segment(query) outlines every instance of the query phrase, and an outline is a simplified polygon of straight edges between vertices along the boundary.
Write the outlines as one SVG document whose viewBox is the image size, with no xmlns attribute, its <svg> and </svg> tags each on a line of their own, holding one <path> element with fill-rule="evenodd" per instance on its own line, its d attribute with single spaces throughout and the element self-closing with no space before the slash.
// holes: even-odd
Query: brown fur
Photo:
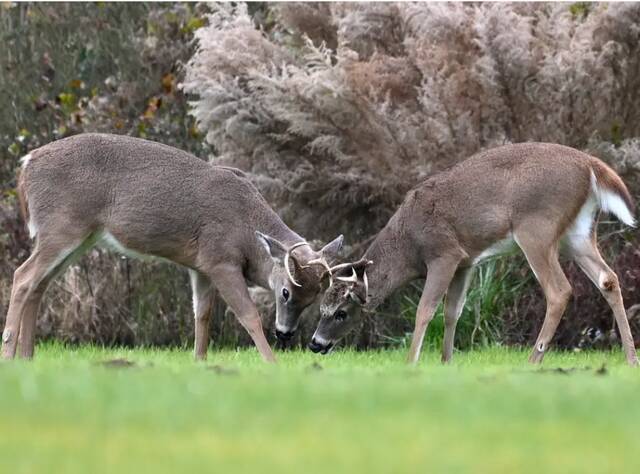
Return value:
<svg viewBox="0 0 640 474">
<path fill-rule="evenodd" d="M 44 291 L 52 278 L 82 252 L 105 236 L 111 236 L 128 251 L 165 258 L 189 268 L 193 287 L 196 324 L 196 357 L 205 358 L 208 344 L 208 325 L 215 287 L 250 334 L 263 357 L 272 362 L 274 356 L 264 336 L 257 310 L 249 296 L 246 280 L 273 290 L 277 299 L 277 322 L 294 318 L 316 298 L 323 274 L 314 266 L 306 268 L 307 261 L 324 257 L 332 258 L 342 242 L 341 236 L 318 253 L 305 244 L 291 252 L 302 287 L 292 285 L 283 267 L 283 258 L 288 248 L 304 239 L 287 227 L 270 207 L 242 171 L 227 167 L 217 167 L 180 150 L 157 143 L 125 136 L 101 134 L 82 134 L 50 143 L 32 152 L 19 177 L 18 191 L 25 220 L 36 228 L 36 239 L 32 256 L 16 271 L 1 352 L 6 359 L 15 355 L 18 334 L 20 339 L 21 356 L 32 357 L 37 307 Z M 265 232 L 270 238 L 270 244 L 265 244 L 255 231 Z M 281 300 L 284 287 L 292 295 L 285 305 Z"/>
<path fill-rule="evenodd" d="M 367 270 L 369 289 L 364 308 L 372 310 L 397 288 L 413 279 L 426 277 L 425 287 L 419 304 L 409 358 L 410 362 L 417 362 L 426 328 L 446 292 L 444 362 L 451 358 L 456 321 L 459 317 L 473 266 L 503 239 L 512 236 L 527 258 L 544 291 L 547 301 L 547 313 L 531 361 L 540 362 L 554 333 L 571 293 L 571 288 L 558 262 L 561 239 L 566 237 L 569 254 L 603 293 L 615 314 L 629 364 L 637 364 L 637 359 L 616 277 L 600 256 L 596 245 L 594 216 L 590 216 L 591 229 L 583 225 L 568 233 L 591 193 L 591 171 L 595 174 L 598 183 L 620 195 L 632 210 L 631 198 L 621 179 L 601 161 L 577 150 L 560 145 L 540 143 L 523 143 L 495 148 L 479 153 L 444 172 L 430 178 L 408 193 L 403 203 L 365 253 L 364 260 L 373 262 Z M 339 282 L 326 291 L 321 304 L 322 317 L 311 345 L 312 349 L 322 349 L 320 340 L 331 346 L 352 324 L 338 324 L 334 315 L 338 311 L 358 313 L 358 302 L 349 297 L 364 286 L 364 278 L 359 276 L 355 283 Z"/>
</svg>

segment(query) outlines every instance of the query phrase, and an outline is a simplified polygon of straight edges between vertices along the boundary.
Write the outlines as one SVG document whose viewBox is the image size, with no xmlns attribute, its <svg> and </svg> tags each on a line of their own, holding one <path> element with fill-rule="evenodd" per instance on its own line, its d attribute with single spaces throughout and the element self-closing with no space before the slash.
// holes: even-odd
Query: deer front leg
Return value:
<svg viewBox="0 0 640 474">
<path fill-rule="evenodd" d="M 215 290 L 212 286 L 208 277 L 194 270 L 190 270 L 190 274 L 193 298 L 195 334 L 194 349 L 194 355 L 196 360 L 206 360 L 209 341 L 209 331 L 211 314 L 215 300 Z"/>
<path fill-rule="evenodd" d="M 414 364 L 418 361 L 423 341 L 429 322 L 432 320 L 439 303 L 446 291 L 455 273 L 458 264 L 460 260 L 449 258 L 440 258 L 428 264 L 428 271 L 424 289 L 418 306 L 414 331 L 407 361 L 409 364 Z"/>
<path fill-rule="evenodd" d="M 472 266 L 465 268 L 459 268 L 456 272 L 447 290 L 445 301 L 444 316 L 444 324 L 445 322 L 442 356 L 442 363 L 448 363 L 451 359 L 453 351 L 455 333 L 457 324 L 464 306 L 467 290 L 471 279 L 472 271 Z"/>
<path fill-rule="evenodd" d="M 268 362 L 275 362 L 276 360 L 272 350 L 268 343 L 264 334 L 260 317 L 258 311 L 250 297 L 246 283 L 243 275 L 241 269 L 233 265 L 219 265 L 211 273 L 210 277 L 213 284 L 219 290 L 220 295 L 233 311 L 241 324 L 246 329 L 264 360 Z"/>
</svg>

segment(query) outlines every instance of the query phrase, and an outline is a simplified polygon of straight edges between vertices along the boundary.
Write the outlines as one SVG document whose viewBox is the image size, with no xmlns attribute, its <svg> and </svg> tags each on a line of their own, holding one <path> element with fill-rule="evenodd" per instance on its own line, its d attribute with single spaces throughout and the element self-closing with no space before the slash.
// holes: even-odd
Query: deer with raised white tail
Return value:
<svg viewBox="0 0 640 474">
<path fill-rule="evenodd" d="M 442 361 L 447 362 L 451 359 L 456 325 L 462 310 L 473 267 L 484 258 L 501 253 L 514 244 L 520 247 L 543 290 L 547 304 L 545 318 L 530 359 L 534 363 L 541 362 L 571 295 L 571 287 L 559 263 L 560 250 L 574 260 L 605 297 L 614 314 L 628 363 L 636 366 L 638 362 L 617 276 L 602 259 L 597 246 L 596 231 L 599 211 L 611 212 L 626 225 L 635 226 L 632 200 L 622 180 L 611 168 L 596 158 L 566 146 L 540 143 L 523 143 L 504 146 L 482 152 L 427 180 L 409 192 L 401 206 L 369 247 L 360 261 L 333 267 L 333 282 L 322 297 L 320 322 L 309 346 L 312 351 L 327 353 L 347 331 L 355 326 L 362 309 L 372 310 L 396 289 L 414 279 L 427 278 L 418 306 L 414 330 L 408 358 L 411 363 L 417 362 L 426 330 L 441 299 L 446 294 L 444 313 L 445 327 Z"/>
<path fill-rule="evenodd" d="M 94 245 L 103 243 L 126 254 L 156 256 L 187 267 L 191 277 L 195 318 L 195 355 L 199 360 L 206 357 L 209 338 L 209 322 L 216 289 L 250 335 L 263 358 L 268 361 L 276 360 L 264 334 L 257 309 L 249 295 L 246 280 L 274 291 L 276 300 L 276 334 L 286 340 L 295 331 L 299 315 L 319 294 L 328 262 L 335 257 L 342 244 L 342 235 L 319 251 L 314 251 L 304 239 L 287 227 L 240 170 L 210 164 L 186 152 L 154 142 L 124 136 L 100 134 L 83 134 L 56 141 L 33 151 L 24 158 L 18 181 L 18 193 L 31 236 L 35 240 L 32 255 L 15 271 L 10 303 L 2 339 L 2 356 L 7 359 L 14 358 L 18 346 L 21 357 L 33 357 L 37 311 L 44 292 L 53 278 L 75 259 Z"/>
</svg>

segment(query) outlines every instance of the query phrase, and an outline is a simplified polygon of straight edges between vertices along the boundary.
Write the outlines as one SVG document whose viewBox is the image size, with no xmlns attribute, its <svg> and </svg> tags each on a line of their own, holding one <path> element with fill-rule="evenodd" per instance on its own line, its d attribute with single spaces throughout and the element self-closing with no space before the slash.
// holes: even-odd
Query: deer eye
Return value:
<svg viewBox="0 0 640 474">
<path fill-rule="evenodd" d="M 289 299 L 290 295 L 288 289 L 284 288 L 282 290 L 282 296 L 285 302 Z"/>
<path fill-rule="evenodd" d="M 347 313 L 343 310 L 339 310 L 334 313 L 334 317 L 337 322 L 341 322 L 345 320 L 347 316 Z"/>
</svg>

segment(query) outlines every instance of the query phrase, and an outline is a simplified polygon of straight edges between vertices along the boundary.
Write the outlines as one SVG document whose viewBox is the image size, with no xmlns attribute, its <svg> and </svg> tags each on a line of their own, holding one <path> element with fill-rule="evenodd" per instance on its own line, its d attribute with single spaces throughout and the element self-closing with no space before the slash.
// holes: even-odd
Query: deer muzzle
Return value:
<svg viewBox="0 0 640 474">
<path fill-rule="evenodd" d="M 332 349 L 334 345 L 332 342 L 328 342 L 323 340 L 320 340 L 315 337 L 313 337 L 311 341 L 308 345 L 308 347 L 312 352 L 316 353 L 320 353 L 325 355 Z"/>
</svg>

